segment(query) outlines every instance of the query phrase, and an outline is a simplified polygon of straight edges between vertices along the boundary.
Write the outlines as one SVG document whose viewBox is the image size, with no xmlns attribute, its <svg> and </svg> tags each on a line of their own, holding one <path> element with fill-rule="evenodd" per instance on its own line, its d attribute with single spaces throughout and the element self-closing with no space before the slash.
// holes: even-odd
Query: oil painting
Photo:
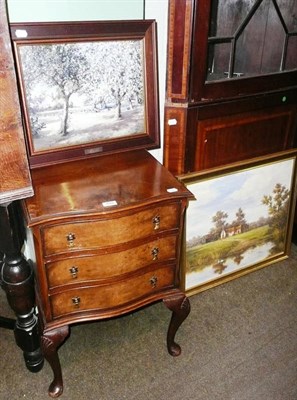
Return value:
<svg viewBox="0 0 297 400">
<path fill-rule="evenodd" d="M 224 282 L 232 278 L 277 261 L 282 258 L 287 257 L 290 245 L 290 236 L 292 213 L 292 206 L 295 194 L 295 182 L 296 156 L 291 151 L 276 157 L 264 158 L 255 162 L 251 161 L 245 165 L 230 166 L 215 172 L 211 171 L 187 175 L 181 179 L 195 196 L 196 200 L 190 203 L 187 213 L 184 290 L 194 292 Z"/>
</svg>

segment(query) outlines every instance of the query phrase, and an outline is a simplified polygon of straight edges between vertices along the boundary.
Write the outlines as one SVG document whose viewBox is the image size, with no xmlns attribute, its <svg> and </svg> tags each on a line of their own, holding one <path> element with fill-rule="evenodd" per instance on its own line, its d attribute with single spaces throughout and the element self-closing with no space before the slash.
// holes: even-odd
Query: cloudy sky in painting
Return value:
<svg viewBox="0 0 297 400">
<path fill-rule="evenodd" d="M 245 214 L 245 218 L 248 223 L 256 221 L 261 217 L 268 217 L 268 211 L 267 206 L 261 204 L 262 196 L 272 194 L 273 189 L 277 183 L 281 183 L 289 189 L 291 185 L 292 172 L 294 160 L 288 159 L 289 160 L 280 161 L 230 174 L 224 175 L 207 180 L 193 183 L 188 186 L 189 190 L 195 195 L 197 201 L 191 201 L 187 213 L 187 239 L 189 240 L 195 236 L 202 236 L 208 233 L 210 229 L 214 226 L 211 220 L 218 210 L 225 211 L 228 215 L 227 222 L 231 223 L 236 218 L 235 214 L 240 206 Z"/>
</svg>

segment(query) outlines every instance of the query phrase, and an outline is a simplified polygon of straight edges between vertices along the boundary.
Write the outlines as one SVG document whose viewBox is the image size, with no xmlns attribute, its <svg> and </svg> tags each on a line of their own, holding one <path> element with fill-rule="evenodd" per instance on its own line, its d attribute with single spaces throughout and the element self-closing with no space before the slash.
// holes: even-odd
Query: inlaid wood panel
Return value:
<svg viewBox="0 0 297 400">
<path fill-rule="evenodd" d="M 200 170 L 209 168 L 262 155 L 273 153 L 289 148 L 292 141 L 292 136 L 295 125 L 296 128 L 296 106 L 290 106 L 276 108 L 266 109 L 259 111 L 232 115 L 198 121 L 197 128 L 197 136 L 196 155 L 194 163 L 194 170 Z"/>
<path fill-rule="evenodd" d="M 183 107 L 166 107 L 165 110 L 164 145 L 164 165 L 173 173 L 177 175 L 181 173 L 184 169 L 184 165 L 186 156 L 185 151 L 186 146 L 187 130 L 187 120 L 188 112 L 187 108 Z"/>
<path fill-rule="evenodd" d="M 231 162 L 239 161 L 292 148 L 296 139 L 297 120 L 296 89 L 266 95 L 256 96 L 252 99 L 247 98 L 236 101 L 228 101 L 220 103 L 208 104 L 186 108 L 175 105 L 165 107 L 165 115 L 164 165 L 173 173 L 177 175 L 198 171 L 214 166 L 225 165 Z M 169 125 L 170 120 L 174 120 L 175 125 Z"/>
<path fill-rule="evenodd" d="M 168 51 L 167 80 L 167 96 L 174 101 L 178 101 L 182 102 L 187 100 L 189 83 L 189 66 L 191 51 L 192 17 L 194 4 L 193 0 L 176 0 L 172 1 L 169 1 L 169 16 Z"/>
</svg>

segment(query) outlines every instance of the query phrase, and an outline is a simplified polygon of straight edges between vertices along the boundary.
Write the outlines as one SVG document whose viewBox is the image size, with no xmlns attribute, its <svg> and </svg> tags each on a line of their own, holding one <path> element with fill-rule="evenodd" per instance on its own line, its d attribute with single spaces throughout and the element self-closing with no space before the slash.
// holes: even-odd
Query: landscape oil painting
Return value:
<svg viewBox="0 0 297 400">
<path fill-rule="evenodd" d="M 250 162 L 241 166 L 230 166 L 215 172 L 210 171 L 186 175 L 180 178 L 197 199 L 191 202 L 187 210 L 184 290 L 191 294 L 208 288 L 287 257 L 289 251 L 293 209 L 292 205 L 295 197 L 296 154 L 289 151 L 276 156 Z"/>
</svg>

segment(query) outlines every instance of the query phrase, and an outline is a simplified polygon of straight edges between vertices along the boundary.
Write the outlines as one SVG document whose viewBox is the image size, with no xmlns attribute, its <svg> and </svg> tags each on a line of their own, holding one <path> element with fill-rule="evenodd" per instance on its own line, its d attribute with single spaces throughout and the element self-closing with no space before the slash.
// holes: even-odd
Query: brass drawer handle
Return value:
<svg viewBox="0 0 297 400">
<path fill-rule="evenodd" d="M 72 298 L 72 303 L 74 306 L 74 307 L 78 308 L 80 305 L 81 300 L 80 297 L 77 296 Z"/>
<path fill-rule="evenodd" d="M 152 259 L 155 260 L 153 261 L 158 260 L 159 249 L 160 248 L 157 247 L 153 248 L 151 252 L 152 256 Z"/>
<path fill-rule="evenodd" d="M 73 233 L 69 233 L 66 237 L 68 244 L 67 242 L 68 246 L 69 247 L 73 247 L 74 245 L 74 240 L 76 239 L 76 235 Z"/>
<path fill-rule="evenodd" d="M 158 279 L 156 276 L 152 276 L 149 281 L 150 285 L 154 288 L 156 288 Z"/>
<path fill-rule="evenodd" d="M 72 266 L 69 270 L 70 273 L 73 279 L 77 278 L 78 271 L 79 271 L 78 267 L 74 266 Z"/>
<path fill-rule="evenodd" d="M 153 225 L 154 229 L 154 230 L 158 230 L 160 227 L 160 223 L 161 219 L 159 215 L 155 216 L 152 220 Z"/>
</svg>

